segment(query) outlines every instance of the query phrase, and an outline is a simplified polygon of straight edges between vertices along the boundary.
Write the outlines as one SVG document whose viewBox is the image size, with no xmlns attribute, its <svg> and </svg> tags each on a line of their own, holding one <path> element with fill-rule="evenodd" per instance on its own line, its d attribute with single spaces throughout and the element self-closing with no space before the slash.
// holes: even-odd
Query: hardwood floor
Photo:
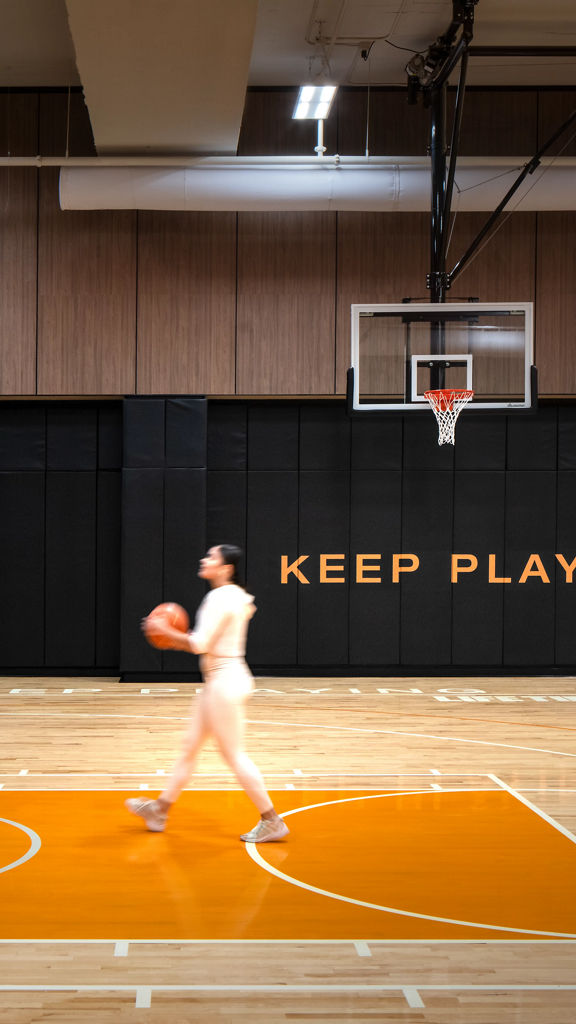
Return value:
<svg viewBox="0 0 576 1024">
<path fill-rule="evenodd" d="M 576 939 L 536 935 L 537 931 L 576 936 L 576 762 L 576 680 L 569 678 L 259 679 L 248 712 L 248 746 L 292 829 L 287 843 L 254 848 L 279 875 L 272 875 L 237 842 L 237 827 L 253 824 L 251 807 L 210 743 L 203 752 L 194 786 L 185 792 L 166 833 L 155 837 L 122 810 L 124 795 L 158 791 L 173 761 L 197 687 L 123 684 L 113 679 L 0 679 L 0 719 L 4 742 L 0 773 L 0 868 L 19 858 L 32 842 L 17 825 L 36 831 L 43 844 L 36 855 L 12 870 L 0 871 L 0 1023 L 97 1021 L 178 1024 L 185 1021 L 393 1021 L 447 1024 L 572 1024 L 576 1018 Z M 443 924 L 438 919 L 497 923 L 495 914 L 517 933 Z M 365 903 L 400 907 L 397 913 L 370 910 Z M 126 888 L 114 889 L 118 872 Z"/>
</svg>

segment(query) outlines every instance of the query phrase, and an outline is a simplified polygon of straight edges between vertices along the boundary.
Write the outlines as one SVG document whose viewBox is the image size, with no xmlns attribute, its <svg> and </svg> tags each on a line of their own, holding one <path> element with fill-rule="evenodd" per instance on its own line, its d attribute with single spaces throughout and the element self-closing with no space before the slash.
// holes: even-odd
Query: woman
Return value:
<svg viewBox="0 0 576 1024">
<path fill-rule="evenodd" d="M 260 813 L 260 821 L 253 829 L 239 837 L 243 842 L 267 842 L 281 840 L 290 831 L 275 810 L 258 769 L 244 751 L 244 704 L 254 687 L 253 678 L 244 659 L 248 623 L 255 611 L 254 598 L 239 584 L 237 566 L 242 553 L 239 548 L 229 545 L 218 545 L 210 549 L 200 562 L 199 576 L 209 582 L 211 588 L 199 607 L 193 631 L 184 634 L 155 618 L 152 631 L 164 634 L 172 649 L 198 653 L 205 685 L 199 697 L 197 711 L 185 736 L 182 753 L 175 766 L 170 780 L 157 800 L 131 799 L 125 802 L 131 812 L 142 817 L 151 831 L 164 831 L 169 811 L 192 774 L 199 752 L 209 736 L 214 737 L 224 759 Z M 143 619 L 142 627 L 145 634 L 150 630 L 150 619 Z"/>
</svg>

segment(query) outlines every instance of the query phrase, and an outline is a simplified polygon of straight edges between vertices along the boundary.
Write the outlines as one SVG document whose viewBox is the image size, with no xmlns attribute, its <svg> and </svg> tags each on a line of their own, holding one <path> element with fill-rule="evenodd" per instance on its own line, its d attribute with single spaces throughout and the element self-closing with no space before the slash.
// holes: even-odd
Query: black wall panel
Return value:
<svg viewBox="0 0 576 1024">
<path fill-rule="evenodd" d="M 207 464 L 209 470 L 245 470 L 247 463 L 247 407 L 245 403 L 232 402 L 210 403 L 208 413 Z"/>
<path fill-rule="evenodd" d="M 371 417 L 353 419 L 351 423 L 351 466 L 353 470 L 373 470 L 400 469 L 402 465 L 403 425 L 403 417 L 395 416 L 389 416 Z"/>
<path fill-rule="evenodd" d="M 178 652 L 161 652 L 148 645 L 140 632 L 140 620 L 163 601 L 175 601 L 187 608 L 193 621 L 195 608 L 205 594 L 205 587 L 197 577 L 198 563 L 206 548 L 206 515 L 209 504 L 206 481 L 206 401 L 201 398 L 157 398 L 153 399 L 128 399 L 125 404 L 123 451 L 124 459 L 122 509 L 121 674 L 128 679 L 138 673 L 156 678 L 197 672 L 197 658 Z M 245 517 L 245 500 L 239 505 Z M 223 500 L 223 509 L 229 509 L 229 503 Z"/>
<path fill-rule="evenodd" d="M 2 628 L 0 632 L 0 667 L 7 668 L 21 666 L 38 667 L 44 665 L 44 541 L 45 519 L 45 483 L 44 472 L 0 472 L 0 548 L 1 554 L 0 591 L 0 607 L 2 611 Z"/>
<path fill-rule="evenodd" d="M 96 553 L 96 607 L 95 618 L 96 652 L 95 662 L 97 666 L 109 666 L 112 670 L 120 664 L 120 618 L 121 550 L 120 541 L 121 473 L 103 469 L 97 476 Z"/>
<path fill-rule="evenodd" d="M 299 554 L 311 556 L 300 568 L 310 583 L 298 586 L 292 579 L 288 585 L 298 587 L 298 640 L 299 662 L 310 665 L 345 665 L 348 661 L 348 593 L 347 578 L 350 570 L 349 545 L 349 472 L 342 470 L 327 470 L 321 473 L 307 470 L 300 473 L 299 520 Z M 342 555 L 342 559 L 333 559 L 327 563 L 326 577 L 331 582 L 321 582 L 321 555 Z"/>
<path fill-rule="evenodd" d="M 287 556 L 289 565 L 298 555 L 298 542 L 299 488 L 298 473 L 294 471 L 253 471 L 248 474 L 246 564 L 248 590 L 256 593 L 257 613 L 252 621 L 249 632 L 248 656 L 251 660 L 260 665 L 296 665 L 298 660 L 298 590 L 292 579 L 278 586 L 279 566 L 277 557 L 271 557 L 271 552 Z"/>
<path fill-rule="evenodd" d="M 163 579 L 164 535 L 164 473 L 162 469 L 125 469 L 123 473 L 122 494 L 122 555 L 121 584 L 121 671 L 161 671 L 161 654 L 145 642 L 140 631 L 140 620 L 164 600 Z"/>
<path fill-rule="evenodd" d="M 507 474 L 506 497 L 506 575 L 513 582 L 504 585 L 504 635 L 503 660 L 505 665 L 549 665 L 555 661 L 555 592 L 556 496 L 557 475 L 553 472 L 514 471 Z M 534 553 L 539 555 L 551 583 L 544 583 L 540 577 L 530 577 L 523 583 L 518 582 L 529 558 Z"/>
<path fill-rule="evenodd" d="M 400 587 L 392 582 L 392 554 L 401 551 L 401 512 L 402 476 L 399 470 L 359 470 L 351 472 L 350 487 L 350 556 L 349 585 L 350 619 L 350 664 L 355 665 L 393 665 L 399 663 Z M 377 555 L 376 559 L 363 559 L 359 575 L 368 582 L 356 583 L 358 576 L 356 560 L 361 555 Z"/>
<path fill-rule="evenodd" d="M 271 405 L 261 403 L 248 408 L 248 469 L 277 471 L 286 470 L 297 470 L 299 463 L 299 406 L 289 404 Z"/>
<path fill-rule="evenodd" d="M 508 435 L 507 466 L 508 470 L 555 470 L 557 466 L 557 410 L 554 406 L 540 409 L 537 416 L 526 415 L 508 416 Z"/>
<path fill-rule="evenodd" d="M 95 617 L 96 553 L 95 549 L 96 525 L 96 472 L 63 472 L 48 473 L 46 481 L 46 571 L 45 650 L 46 664 L 57 666 L 94 666 L 96 659 Z"/>
<path fill-rule="evenodd" d="M 156 468 L 164 465 L 165 457 L 165 441 L 166 401 L 160 398 L 127 398 L 123 404 L 123 465 L 127 468 Z"/>
<path fill-rule="evenodd" d="M 122 466 L 122 405 L 113 401 L 100 406 L 98 417 L 98 468 L 106 470 L 120 470 Z"/>
<path fill-rule="evenodd" d="M 558 470 L 567 470 L 576 469 L 576 406 L 558 407 Z"/>
<path fill-rule="evenodd" d="M 259 607 L 249 634 L 249 657 L 255 670 L 373 672 L 492 670 L 547 668 L 573 672 L 576 661 L 576 589 L 555 557 L 560 552 L 570 564 L 576 557 L 573 510 L 576 505 L 576 412 L 573 406 L 545 406 L 533 416 L 467 414 L 457 423 L 455 448 L 437 445 L 437 427 L 430 414 L 348 419 L 342 402 L 213 402 L 191 397 L 155 397 L 113 402 L 0 402 L 0 595 L 5 625 L 0 638 L 0 671 L 122 672 L 125 678 L 196 678 L 196 658 L 152 650 L 140 636 L 140 618 L 163 599 L 179 600 L 193 615 L 206 589 L 197 576 L 198 561 L 207 546 L 227 541 L 245 547 L 248 585 Z M 417 554 L 420 568 L 392 582 L 392 555 Z M 474 555 L 478 567 L 451 583 L 451 555 Z M 307 554 L 300 568 L 309 583 L 300 583 L 293 573 L 281 583 L 281 556 L 291 562 Z M 551 583 L 534 576 L 518 582 L 532 554 L 540 558 Z M 365 583 L 357 580 L 357 556 L 374 556 L 365 566 Z M 321 583 L 322 556 L 342 555 L 340 571 L 331 559 Z M 494 573 L 511 582 L 490 582 L 489 555 L 495 556 Z"/>
<path fill-rule="evenodd" d="M 505 540 L 505 472 L 472 472 L 456 472 L 454 484 L 454 528 L 452 554 L 469 555 L 477 559 L 477 568 L 472 572 L 458 572 L 457 583 L 452 584 L 452 660 L 453 664 L 497 666 L 502 663 L 503 625 L 503 584 L 489 583 L 489 555 L 495 555 L 497 565 L 503 568 Z M 474 565 L 472 560 L 461 560 L 460 565 Z"/>
<path fill-rule="evenodd" d="M 576 666 L 576 571 L 573 576 L 574 583 L 570 584 L 566 582 L 567 572 L 557 563 L 556 572 L 555 621 L 556 638 L 555 663 L 559 665 Z M 558 509 L 556 553 L 562 554 L 569 566 L 576 557 L 575 513 L 576 505 L 576 471 L 566 471 L 558 473 Z"/>
<path fill-rule="evenodd" d="M 44 471 L 46 462 L 46 408 L 42 405 L 30 405 L 21 402 L 17 403 L 0 403 L 0 471 L 14 469 Z"/>
<path fill-rule="evenodd" d="M 507 418 L 496 414 L 475 414 L 467 409 L 465 415 L 459 418 L 457 425 L 457 442 L 454 448 L 455 470 L 504 470 L 506 466 Z"/>
<path fill-rule="evenodd" d="M 205 595 L 206 584 L 198 578 L 199 561 L 206 549 L 206 474 L 204 469 L 167 469 L 165 476 L 164 511 L 164 569 L 163 592 L 166 598 L 178 602 L 186 608 L 193 623 L 195 610 Z M 197 658 L 182 652 L 166 652 L 163 656 L 163 670 L 170 672 L 187 672 L 197 669 Z"/>
<path fill-rule="evenodd" d="M 0 403 L 0 530 L 2 542 L 0 593 L 9 624 L 0 641 L 0 669 L 43 672 L 117 670 L 119 658 L 120 536 L 120 485 L 122 409 L 119 402 L 38 402 Z M 23 642 L 23 623 L 27 623 L 27 640 Z"/>
<path fill-rule="evenodd" d="M 207 530 L 206 543 L 208 547 L 223 543 L 236 545 L 246 550 L 246 516 L 247 478 L 245 472 L 235 471 L 210 471 L 207 475 Z"/>
<path fill-rule="evenodd" d="M 417 412 L 405 415 L 404 420 L 403 464 L 405 470 L 425 470 L 452 471 L 454 464 L 454 448 L 450 445 L 438 446 L 438 426 L 430 414 Z"/>
<path fill-rule="evenodd" d="M 406 665 L 449 665 L 451 658 L 450 625 L 452 592 L 447 554 L 452 548 L 453 473 L 445 471 L 405 471 L 403 479 L 402 553 L 419 555 L 420 563 L 418 571 L 405 573 L 400 576 L 401 598 L 401 662 Z"/>
<path fill-rule="evenodd" d="M 300 470 L 318 470 L 323 471 L 348 469 L 350 464 L 350 445 L 351 423 L 342 404 L 307 405 L 301 405 L 300 422 Z"/>
<path fill-rule="evenodd" d="M 206 399 L 171 398 L 166 401 L 165 423 L 166 451 L 166 466 L 172 468 L 206 468 Z"/>
<path fill-rule="evenodd" d="M 64 405 L 55 405 L 48 408 L 46 416 L 46 470 L 93 471 L 97 468 L 98 437 L 97 422 L 98 408 L 93 405 L 71 403 Z"/>
</svg>

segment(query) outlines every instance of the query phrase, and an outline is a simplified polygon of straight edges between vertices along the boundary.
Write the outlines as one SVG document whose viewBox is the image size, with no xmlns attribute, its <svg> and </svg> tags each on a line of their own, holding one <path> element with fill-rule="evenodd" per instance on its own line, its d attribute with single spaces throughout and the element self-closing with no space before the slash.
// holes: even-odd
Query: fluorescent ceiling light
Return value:
<svg viewBox="0 0 576 1024">
<path fill-rule="evenodd" d="M 337 86 L 326 85 L 316 86 L 307 85 L 301 86 L 293 115 L 293 119 L 305 119 L 322 120 L 327 118 L 334 97 L 337 90 Z"/>
</svg>

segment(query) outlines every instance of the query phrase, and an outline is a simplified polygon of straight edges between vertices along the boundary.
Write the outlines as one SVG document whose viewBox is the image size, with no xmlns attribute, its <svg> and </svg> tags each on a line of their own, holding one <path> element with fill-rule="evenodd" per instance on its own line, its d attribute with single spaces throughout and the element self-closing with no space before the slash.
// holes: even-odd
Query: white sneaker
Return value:
<svg viewBox="0 0 576 1024">
<path fill-rule="evenodd" d="M 279 841 L 289 834 L 289 830 L 282 818 L 278 817 L 272 820 L 261 819 L 257 825 L 249 832 L 240 836 L 240 839 L 244 842 L 258 843 Z"/>
<path fill-rule="evenodd" d="M 125 800 L 125 805 L 130 812 L 144 819 L 149 830 L 155 832 L 159 832 L 164 831 L 167 819 L 167 814 L 159 809 L 156 800 L 145 799 L 141 798 L 133 798 Z"/>
</svg>

